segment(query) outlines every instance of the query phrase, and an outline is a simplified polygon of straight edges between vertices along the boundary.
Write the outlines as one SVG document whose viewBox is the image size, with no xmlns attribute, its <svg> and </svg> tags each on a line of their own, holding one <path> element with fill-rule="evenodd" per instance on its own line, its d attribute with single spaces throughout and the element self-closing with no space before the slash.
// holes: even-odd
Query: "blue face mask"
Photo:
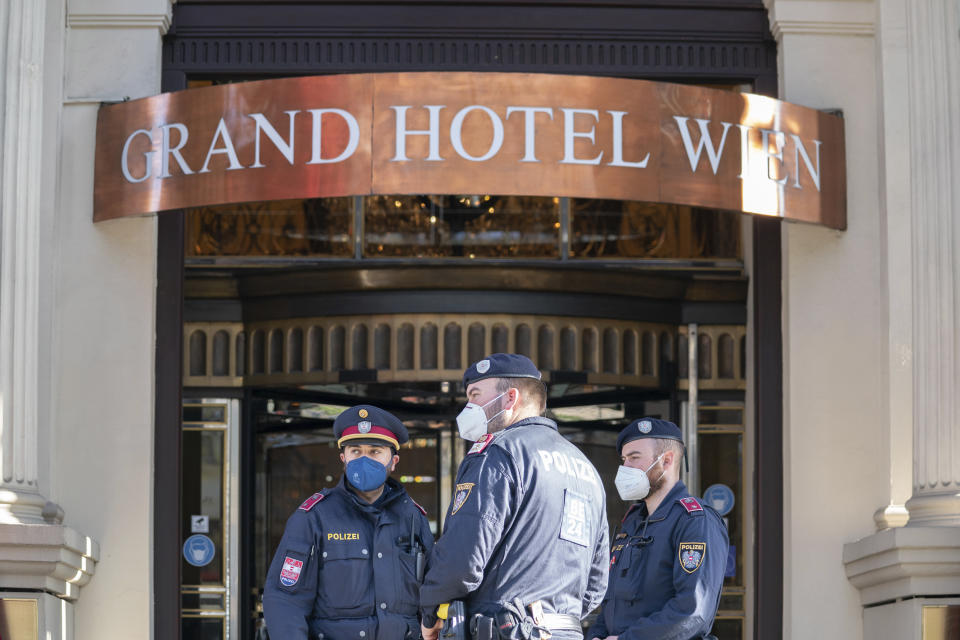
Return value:
<svg viewBox="0 0 960 640">
<path fill-rule="evenodd" d="M 349 461 L 346 465 L 346 471 L 347 479 L 351 485 L 360 491 L 371 491 L 379 487 L 384 484 L 387 478 L 387 468 L 378 462 L 366 456 L 362 456 Z"/>
</svg>

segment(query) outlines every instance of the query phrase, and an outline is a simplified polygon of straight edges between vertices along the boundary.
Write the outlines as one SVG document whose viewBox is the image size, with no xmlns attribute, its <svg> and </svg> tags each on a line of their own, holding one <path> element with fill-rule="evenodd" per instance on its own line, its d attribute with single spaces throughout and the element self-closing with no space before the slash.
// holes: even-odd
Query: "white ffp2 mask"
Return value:
<svg viewBox="0 0 960 640">
<path fill-rule="evenodd" d="M 499 411 L 498 413 L 488 419 L 485 412 L 485 408 L 507 393 L 505 391 L 482 406 L 468 402 L 456 419 L 459 433 L 462 438 L 469 441 L 474 441 L 478 440 L 487 433 L 487 428 L 489 421 L 500 415 L 504 410 Z"/>
<path fill-rule="evenodd" d="M 615 485 L 621 498 L 626 501 L 637 500 L 643 499 L 649 494 L 650 488 L 650 484 L 647 472 L 654 467 L 664 454 L 660 454 L 647 470 L 620 465 L 615 478 Z"/>
</svg>

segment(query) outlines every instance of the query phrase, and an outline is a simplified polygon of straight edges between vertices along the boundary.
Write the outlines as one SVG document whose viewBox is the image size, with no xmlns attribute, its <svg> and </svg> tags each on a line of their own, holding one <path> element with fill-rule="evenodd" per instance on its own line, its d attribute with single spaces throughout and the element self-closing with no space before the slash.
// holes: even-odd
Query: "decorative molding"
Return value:
<svg viewBox="0 0 960 640">
<path fill-rule="evenodd" d="M 167 33 L 170 27 L 172 19 L 171 11 L 165 13 L 143 14 L 105 14 L 83 13 L 67 13 L 67 27 L 75 29 L 103 29 L 107 28 L 128 29 L 158 29 L 162 35 Z"/>
<path fill-rule="evenodd" d="M 296 71 L 313 73 L 416 69 L 485 71 L 534 71 L 642 75 L 646 77 L 695 75 L 699 77 L 746 77 L 776 72 L 776 48 L 758 42 L 734 43 L 715 40 L 688 42 L 661 40 L 626 42 L 614 39 L 566 41 L 554 38 L 535 41 L 500 38 L 483 39 L 474 37 L 460 39 L 432 39 L 420 41 L 402 38 L 341 37 L 320 39 L 274 38 L 181 37 L 166 43 L 164 49 L 164 68 L 188 71 L 255 72 Z"/>
<path fill-rule="evenodd" d="M 960 538 L 953 527 L 901 527 L 880 532 L 844 546 L 843 559 L 848 579 L 860 590 L 862 605 L 869 605 L 906 597 L 953 595 L 957 593 L 957 577 L 960 573 Z"/>
<path fill-rule="evenodd" d="M 552 3 L 549 12 L 528 2 L 497 2 L 487 8 L 451 2 L 428 5 L 409 3 L 306 3 L 282 14 L 266 5 L 234 1 L 209 5 L 188 3 L 175 6 L 172 29 L 164 44 L 164 71 L 231 75 L 344 73 L 445 70 L 567 73 L 725 82 L 754 82 L 758 91 L 769 91 L 776 83 L 776 44 L 769 32 L 766 12 L 758 3 L 738 2 L 720 7 L 710 2 L 607 3 L 575 2 Z"/>
<path fill-rule="evenodd" d="M 895 505 L 891 504 L 877 510 L 874 514 L 874 520 L 877 526 L 878 531 L 886 529 L 901 527 L 906 525 L 909 520 L 910 515 L 906 508 L 902 505 Z"/>
<path fill-rule="evenodd" d="M 799 20 L 782 20 L 777 22 L 771 21 L 771 30 L 774 37 L 779 41 L 782 34 L 799 35 L 857 36 L 865 36 L 872 37 L 876 33 L 874 22 L 840 21 L 842 22 Z"/>
<path fill-rule="evenodd" d="M 779 43 L 784 35 L 811 35 L 873 37 L 876 31 L 876 10 L 873 2 L 862 0 L 764 0 L 764 5 L 768 11 L 771 33 Z"/>
<path fill-rule="evenodd" d="M 94 540 L 62 525 L 46 524 L 0 524 L 0 589 L 26 590 L 30 589 L 41 590 L 71 601 L 78 599 L 80 587 L 88 583 L 93 575 L 100 556 L 99 544 Z"/>
</svg>

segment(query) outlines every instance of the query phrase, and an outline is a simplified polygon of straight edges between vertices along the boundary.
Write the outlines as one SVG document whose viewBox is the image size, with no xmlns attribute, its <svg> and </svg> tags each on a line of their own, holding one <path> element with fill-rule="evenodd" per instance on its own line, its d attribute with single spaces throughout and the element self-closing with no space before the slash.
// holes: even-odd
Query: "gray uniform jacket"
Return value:
<svg viewBox="0 0 960 640">
<path fill-rule="evenodd" d="M 598 472 L 582 452 L 558 433 L 556 423 L 543 417 L 528 418 L 476 442 L 459 467 L 454 494 L 441 535 L 434 548 L 420 596 L 425 623 L 433 622 L 437 605 L 454 600 L 465 600 L 468 614 L 481 613 L 492 616 L 500 610 L 501 604 L 519 597 L 525 605 L 540 599 L 545 613 L 570 614 L 581 620 L 600 603 L 606 584 L 608 541 L 604 491 Z M 554 633 L 555 638 L 580 636 L 567 633 Z"/>
</svg>

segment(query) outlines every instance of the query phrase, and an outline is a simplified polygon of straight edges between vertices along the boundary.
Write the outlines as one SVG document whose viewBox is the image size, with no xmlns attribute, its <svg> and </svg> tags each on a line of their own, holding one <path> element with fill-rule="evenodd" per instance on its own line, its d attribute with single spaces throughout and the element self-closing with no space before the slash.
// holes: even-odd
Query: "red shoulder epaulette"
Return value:
<svg viewBox="0 0 960 640">
<path fill-rule="evenodd" d="M 485 434 L 481 439 L 477 440 L 468 452 L 467 455 L 483 452 L 489 445 L 493 440 L 496 434 Z"/>
<path fill-rule="evenodd" d="M 318 503 L 324 499 L 325 495 L 321 492 L 317 492 L 307 499 L 301 504 L 299 508 L 300 510 L 309 511 Z"/>
<path fill-rule="evenodd" d="M 703 511 L 703 508 L 695 497 L 686 497 L 678 500 L 688 513 L 701 512 Z"/>
<path fill-rule="evenodd" d="M 427 513 L 425 509 L 414 500 L 411 497 L 410 500 L 421 513 L 425 516 L 427 516 Z"/>
</svg>

